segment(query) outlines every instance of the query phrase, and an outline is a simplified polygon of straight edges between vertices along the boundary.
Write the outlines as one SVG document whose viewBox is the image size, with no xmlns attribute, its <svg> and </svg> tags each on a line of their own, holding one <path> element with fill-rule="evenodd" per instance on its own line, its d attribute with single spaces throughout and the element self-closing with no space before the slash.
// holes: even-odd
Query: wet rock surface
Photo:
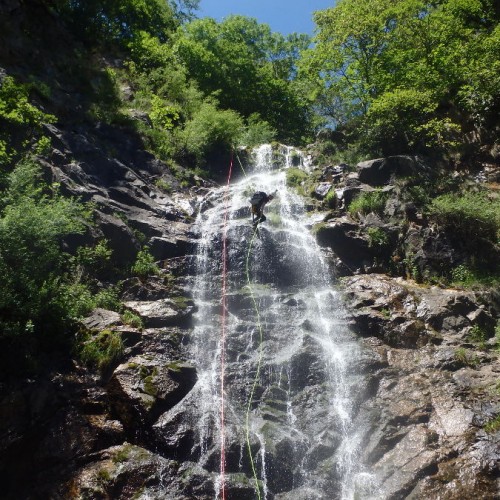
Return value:
<svg viewBox="0 0 500 500">
<path fill-rule="evenodd" d="M 230 243 L 226 312 L 233 332 L 226 345 L 226 424 L 225 498 L 240 500 L 257 498 L 256 483 L 268 500 L 342 499 L 342 458 L 346 422 L 338 408 L 346 398 L 350 401 L 349 425 L 360 430 L 359 463 L 374 490 L 353 489 L 360 499 L 498 498 L 500 475 L 499 388 L 500 361 L 493 334 L 499 313 L 497 295 L 421 284 L 405 274 L 389 276 L 382 249 L 372 245 L 363 228 L 376 227 L 385 232 L 391 245 L 400 239 L 398 224 L 373 215 L 354 220 L 343 213 L 328 217 L 317 238 L 331 267 L 314 274 L 312 252 L 304 263 L 281 224 L 270 219 L 260 230 L 250 262 L 254 286 L 250 290 L 246 278 L 248 244 L 252 237 L 246 206 L 236 206 Z M 192 221 L 194 207 L 207 214 L 221 203 L 222 195 L 204 188 L 178 196 L 162 194 L 151 187 L 162 166 L 148 156 L 140 156 L 141 168 L 122 159 L 93 161 L 98 148 L 81 133 L 67 133 L 51 128 L 59 153 L 50 171 L 69 190 L 99 203 L 98 234 L 108 236 L 124 262 L 131 262 L 139 248 L 135 229 L 149 236 L 153 255 L 164 273 L 146 280 L 132 279 L 123 283 L 124 307 L 142 319 L 142 327 L 124 324 L 122 315 L 99 308 L 81 324 L 91 332 L 113 331 L 124 341 L 124 353 L 104 377 L 75 364 L 62 373 L 48 375 L 36 381 L 22 381 L 0 394 L 0 468 L 7 498 L 213 499 L 220 490 L 220 448 L 219 393 L 207 402 L 204 388 L 208 355 L 216 350 L 220 332 L 199 331 L 201 321 L 209 319 L 218 325 L 222 315 L 220 271 L 221 231 L 215 230 L 205 255 L 215 268 L 205 267 L 191 253 L 203 243 Z M 360 193 L 401 174 L 417 175 L 421 166 L 416 159 L 404 158 L 364 165 L 356 178 L 343 167 L 327 171 L 315 196 L 322 198 L 350 174 L 336 210 Z M 415 213 L 415 221 L 404 235 L 401 255 L 410 251 L 420 272 L 460 259 L 449 239 L 427 228 Z M 324 300 L 322 313 L 341 335 L 334 349 L 322 334 L 321 314 L 310 305 Z M 350 352 L 349 366 L 340 372 L 330 369 L 342 350 Z M 338 276 L 338 294 L 319 289 L 329 280 L 328 271 Z M 349 380 L 348 393 L 330 397 L 342 376 Z M 392 216 L 412 211 L 398 203 L 386 205 Z M 192 298 L 197 285 L 205 287 L 207 295 Z M 256 303 L 260 314 L 261 332 L 255 322 Z M 165 275 L 175 275 L 176 287 L 169 285 Z M 69 161 L 71 147 L 77 152 L 76 161 Z M 246 409 L 253 424 L 247 428 Z M 305 273 L 309 280 L 296 285 Z"/>
</svg>

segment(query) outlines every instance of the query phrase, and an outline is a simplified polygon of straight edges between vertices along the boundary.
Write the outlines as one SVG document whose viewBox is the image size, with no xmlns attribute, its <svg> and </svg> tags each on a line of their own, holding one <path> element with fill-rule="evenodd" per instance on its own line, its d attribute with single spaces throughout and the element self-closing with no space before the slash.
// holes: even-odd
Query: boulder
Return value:
<svg viewBox="0 0 500 500">
<path fill-rule="evenodd" d="M 112 407 L 127 431 L 134 431 L 140 428 L 143 423 L 152 424 L 160 414 L 168 410 L 180 402 L 196 383 L 196 371 L 194 367 L 184 362 L 176 362 L 159 359 L 152 360 L 142 356 L 136 356 L 117 367 L 106 387 Z"/>
<path fill-rule="evenodd" d="M 160 328 L 168 326 L 183 325 L 190 319 L 194 309 L 194 303 L 189 299 L 182 300 L 168 299 L 161 299 L 152 301 L 129 301 L 124 303 L 125 307 L 131 310 L 140 316 L 144 322 L 146 327 L 151 328 Z"/>
<path fill-rule="evenodd" d="M 95 308 L 91 315 L 86 318 L 82 320 L 82 324 L 85 325 L 88 329 L 101 331 L 107 329 L 114 326 L 121 325 L 122 323 L 120 314 L 116 312 L 100 308 Z"/>
<path fill-rule="evenodd" d="M 427 174 L 430 170 L 418 157 L 412 156 L 399 155 L 365 161 L 358 163 L 356 167 L 359 175 L 360 182 L 375 186 L 381 186 L 389 182 L 392 177 L 403 177 L 417 175 Z"/>
</svg>

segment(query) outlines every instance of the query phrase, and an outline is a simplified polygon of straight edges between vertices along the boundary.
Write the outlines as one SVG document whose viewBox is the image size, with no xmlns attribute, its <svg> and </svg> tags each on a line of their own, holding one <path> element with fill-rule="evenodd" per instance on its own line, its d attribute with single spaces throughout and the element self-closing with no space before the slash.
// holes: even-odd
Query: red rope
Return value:
<svg viewBox="0 0 500 500">
<path fill-rule="evenodd" d="M 224 388 L 225 368 L 225 357 L 226 335 L 226 299 L 227 277 L 227 228 L 230 194 L 229 189 L 233 165 L 233 154 L 231 154 L 229 170 L 225 195 L 225 206 L 223 224 L 222 270 L 222 327 L 221 350 L 221 405 L 220 418 L 221 440 L 220 474 L 221 478 L 221 484 L 220 489 L 223 500 L 225 500 L 225 410 Z"/>
</svg>

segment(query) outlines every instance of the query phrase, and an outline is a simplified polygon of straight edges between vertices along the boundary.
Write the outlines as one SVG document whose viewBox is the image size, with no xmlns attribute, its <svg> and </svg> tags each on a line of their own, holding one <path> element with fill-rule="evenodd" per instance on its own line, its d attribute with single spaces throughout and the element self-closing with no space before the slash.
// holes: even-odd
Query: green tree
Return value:
<svg viewBox="0 0 500 500">
<path fill-rule="evenodd" d="M 230 16 L 220 23 L 210 18 L 200 19 L 186 25 L 178 31 L 175 43 L 175 50 L 179 58 L 186 66 L 189 75 L 194 78 L 205 95 L 215 95 L 219 101 L 222 108 L 235 110 L 246 118 L 256 112 L 277 131 L 279 139 L 300 141 L 309 131 L 311 122 L 309 103 L 294 83 L 297 61 L 301 52 L 309 45 L 308 36 L 295 34 L 285 37 L 276 33 L 272 33 L 268 25 L 260 24 L 254 19 L 243 16 Z"/>
<path fill-rule="evenodd" d="M 69 302 L 70 298 L 66 293 L 66 283 L 67 257 L 61 250 L 61 239 L 69 234 L 80 233 L 84 230 L 85 208 L 74 200 L 54 194 L 42 181 L 40 168 L 34 161 L 22 161 L 8 177 L 8 188 L 4 193 L 3 202 L 0 212 L 0 287 L 2 291 L 0 298 L 0 340 L 25 333 L 43 333 L 55 336 L 69 317 L 69 312 L 72 306 Z"/>
<path fill-rule="evenodd" d="M 498 8 L 490 0 L 441 0 L 434 2 L 423 0 L 375 0 L 369 3 L 362 0 L 339 0 L 336 7 L 318 12 L 315 18 L 319 29 L 315 47 L 307 54 L 302 64 L 302 71 L 309 79 L 323 113 L 339 126 L 347 128 L 355 126 L 359 137 L 366 137 L 370 151 L 385 154 L 413 150 L 448 149 L 463 141 L 464 135 L 472 131 L 487 133 L 484 123 L 497 127 L 500 98 Z"/>
</svg>

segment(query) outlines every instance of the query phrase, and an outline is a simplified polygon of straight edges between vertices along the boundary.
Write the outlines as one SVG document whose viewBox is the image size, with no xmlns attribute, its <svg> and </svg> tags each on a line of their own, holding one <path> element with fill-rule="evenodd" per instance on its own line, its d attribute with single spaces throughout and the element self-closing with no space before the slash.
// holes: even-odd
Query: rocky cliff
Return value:
<svg viewBox="0 0 500 500">
<path fill-rule="evenodd" d="M 196 338 L 202 297 L 197 296 L 198 276 L 211 276 L 195 257 L 204 236 L 195 223 L 196 212 L 209 213 L 223 198 L 208 184 L 168 194 L 157 188 L 154 180 L 166 175 L 162 164 L 148 154 L 124 131 L 105 127 L 67 131 L 49 127 L 54 148 L 45 161 L 46 173 L 68 193 L 96 203 L 96 224 L 84 238 L 107 237 L 118 262 L 129 262 L 141 246 L 136 234 L 143 233 L 162 272 L 148 279 L 126 281 L 122 295 L 126 308 L 142 319 L 142 326 L 128 326 L 117 313 L 100 309 L 81 323 L 94 337 L 109 330 L 121 336 L 126 351 L 106 372 L 97 373 L 73 361 L 71 365 L 2 389 L 2 443 L 0 463 L 6 498 L 215 498 L 220 457 L 217 441 L 217 422 L 212 422 L 204 447 L 199 447 L 193 409 L 202 403 L 199 391 L 204 355 L 193 357 L 193 348 L 210 349 Z M 348 491 L 362 498 L 499 498 L 499 358 L 494 333 L 499 314 L 499 291 L 492 289 L 468 290 L 414 280 L 410 272 L 396 272 L 388 267 L 389 256 L 419 256 L 411 265 L 419 267 L 418 277 L 430 273 L 445 259 L 459 259 L 459 250 L 417 213 L 409 223 L 395 184 L 398 166 L 380 180 L 380 160 L 347 171 L 344 167 L 313 167 L 310 176 L 318 179 L 315 197 L 321 199 L 334 189 L 333 211 L 311 218 L 324 220 L 314 230 L 329 267 L 323 273 L 336 277 L 340 296 L 325 307 L 335 311 L 335 323 L 349 325 L 344 344 L 358 353 L 342 377 L 349 377 L 350 429 L 359 429 L 356 457 L 376 489 L 355 485 Z M 311 275 L 297 288 L 294 257 L 284 231 L 262 231 L 259 247 L 267 259 L 251 263 L 261 286 L 255 290 L 265 326 L 263 368 L 257 387 L 254 413 L 263 427 L 250 433 L 250 444 L 266 498 L 332 498 L 348 495 L 339 486 L 341 474 L 338 459 L 342 435 L 338 404 L 325 400 L 325 386 L 338 383 L 329 379 L 316 316 L 307 317 L 307 292 Z M 247 290 L 235 288 L 228 298 L 228 313 L 238 317 L 237 336 L 228 340 L 227 362 L 229 393 L 245 407 L 257 363 L 258 342 L 253 307 Z M 236 414 L 228 416 L 226 492 L 229 498 L 256 498 L 257 490 L 241 438 L 242 424 Z M 356 192 L 370 191 L 378 187 L 389 193 L 381 215 L 352 216 L 345 212 Z M 230 283 L 242 283 L 250 227 L 236 220 L 233 251 L 235 261 Z M 388 236 L 383 249 L 369 241 L 367 227 L 381 228 Z M 217 283 L 207 285 L 216 287 L 215 294 L 203 307 L 203 315 L 219 315 Z M 266 331 L 286 331 L 290 346 L 280 345 Z M 387 161 L 413 169 L 428 168 L 407 158 Z M 221 227 L 214 223 L 215 247 L 207 249 L 209 256 L 221 245 Z M 235 210 L 244 221 L 249 215 L 243 202 Z M 241 366 L 248 366 L 248 379 L 240 379 Z"/>
</svg>

